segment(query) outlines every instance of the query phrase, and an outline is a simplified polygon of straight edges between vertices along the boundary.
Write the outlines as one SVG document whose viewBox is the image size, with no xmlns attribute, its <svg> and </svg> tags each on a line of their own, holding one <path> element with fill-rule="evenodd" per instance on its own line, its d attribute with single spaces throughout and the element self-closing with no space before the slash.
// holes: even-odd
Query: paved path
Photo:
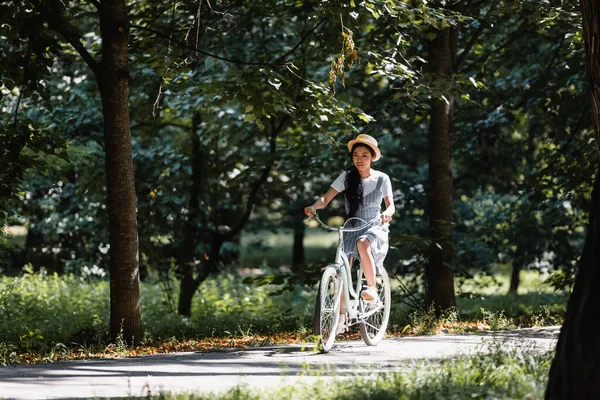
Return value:
<svg viewBox="0 0 600 400">
<path fill-rule="evenodd" d="M 500 341 L 503 348 L 526 346 L 544 350 L 554 348 L 560 327 L 546 327 L 470 335 L 442 335 L 386 339 L 376 347 L 368 347 L 362 342 L 340 342 L 327 354 L 317 354 L 311 345 L 295 345 L 262 347 L 205 353 L 193 352 L 119 359 L 69 362 L 0 368 L 0 398 L 11 399 L 66 399 L 104 397 L 145 396 L 150 392 L 157 395 L 160 391 L 181 392 L 200 392 L 223 391 L 240 384 L 248 384 L 252 387 L 261 389 L 287 384 L 311 382 L 320 379 L 352 375 L 377 368 L 382 371 L 391 371 L 402 367 L 415 360 L 432 359 L 485 351 L 490 343 Z M 312 372 L 319 372 L 316 377 Z"/>
</svg>

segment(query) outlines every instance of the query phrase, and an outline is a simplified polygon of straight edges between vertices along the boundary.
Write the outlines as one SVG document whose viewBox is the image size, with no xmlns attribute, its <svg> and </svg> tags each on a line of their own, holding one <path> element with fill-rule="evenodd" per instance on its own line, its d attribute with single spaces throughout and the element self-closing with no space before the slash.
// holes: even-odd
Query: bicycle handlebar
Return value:
<svg viewBox="0 0 600 400">
<path fill-rule="evenodd" d="M 353 232 L 361 230 L 368 226 L 376 225 L 376 223 L 380 223 L 380 219 L 375 219 L 368 221 L 362 219 L 357 217 L 352 217 L 345 221 L 343 226 L 337 227 L 333 227 L 328 225 L 321 221 L 316 213 L 311 216 L 323 227 L 328 230 L 332 231 Z M 353 219 L 364 222 L 362 226 L 355 228 L 346 228 L 345 225 L 349 221 L 353 220 Z"/>
</svg>

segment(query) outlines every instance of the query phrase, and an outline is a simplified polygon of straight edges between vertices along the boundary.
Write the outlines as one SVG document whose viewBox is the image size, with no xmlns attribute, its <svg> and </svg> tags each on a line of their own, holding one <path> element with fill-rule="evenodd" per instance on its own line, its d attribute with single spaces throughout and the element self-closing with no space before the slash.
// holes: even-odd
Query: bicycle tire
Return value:
<svg viewBox="0 0 600 400">
<path fill-rule="evenodd" d="M 320 336 L 320 344 L 323 352 L 327 353 L 333 346 L 335 339 L 340 316 L 339 312 L 341 292 L 339 286 L 341 282 L 338 271 L 335 267 L 329 266 L 324 270 L 320 283 L 315 307 L 314 328 L 315 334 Z"/>
<path fill-rule="evenodd" d="M 389 319 L 391 304 L 391 289 L 388 275 L 386 270 L 382 267 L 380 270 L 380 274 L 376 277 L 376 285 L 378 294 L 383 305 L 381 309 L 368 317 L 359 324 L 361 336 L 364 342 L 370 346 L 375 346 L 382 340 L 385 335 Z"/>
</svg>

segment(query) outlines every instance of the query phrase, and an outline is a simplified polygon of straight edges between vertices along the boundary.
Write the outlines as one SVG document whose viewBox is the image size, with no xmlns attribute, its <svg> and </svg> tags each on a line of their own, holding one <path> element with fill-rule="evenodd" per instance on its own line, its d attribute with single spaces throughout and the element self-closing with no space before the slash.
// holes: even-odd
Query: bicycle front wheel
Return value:
<svg viewBox="0 0 600 400">
<path fill-rule="evenodd" d="M 318 292 L 315 310 L 314 328 L 315 334 L 320 336 L 320 342 L 323 352 L 327 352 L 332 348 L 335 338 L 338 324 L 340 317 L 339 313 L 341 292 L 341 282 L 338 271 L 335 267 L 328 266 L 325 270 L 322 276 Z"/>
<path fill-rule="evenodd" d="M 370 346 L 376 346 L 382 340 L 385 335 L 388 323 L 391 305 L 391 292 L 389 278 L 386 270 L 382 267 L 379 274 L 376 278 L 376 287 L 381 303 L 375 311 L 371 313 L 370 307 L 374 305 L 364 304 L 363 313 L 369 315 L 360 322 L 360 331 L 363 341 Z"/>
</svg>

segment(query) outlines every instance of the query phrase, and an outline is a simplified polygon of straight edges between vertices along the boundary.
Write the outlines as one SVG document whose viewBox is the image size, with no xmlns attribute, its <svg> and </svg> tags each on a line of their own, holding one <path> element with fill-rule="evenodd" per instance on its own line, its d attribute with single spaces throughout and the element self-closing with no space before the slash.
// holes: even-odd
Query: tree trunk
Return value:
<svg viewBox="0 0 600 400">
<path fill-rule="evenodd" d="M 180 288 L 180 293 L 178 305 L 178 314 L 187 317 L 191 317 L 192 311 L 192 301 L 196 292 L 202 283 L 215 271 L 218 264 L 218 256 L 223 242 L 217 239 L 213 239 L 210 247 L 212 252 L 203 259 L 197 276 L 194 278 L 194 269 L 190 266 L 183 271 Z"/>
<path fill-rule="evenodd" d="M 303 209 L 300 209 L 300 212 L 295 216 L 294 221 L 294 239 L 293 244 L 292 265 L 295 266 L 300 265 L 305 263 L 305 255 L 303 242 L 305 234 L 304 216 Z"/>
<path fill-rule="evenodd" d="M 103 58 L 98 70 L 97 79 L 101 95 L 103 108 L 107 187 L 107 202 L 109 225 L 110 259 L 110 333 L 114 340 L 120 333 L 125 340 L 139 341 L 142 337 L 142 329 L 139 302 L 139 262 L 135 196 L 129 113 L 128 24 L 124 0 L 103 0 L 99 6 Z"/>
<path fill-rule="evenodd" d="M 596 142 L 596 147 L 600 154 L 600 58 L 600 0 L 580 0 L 580 4 L 583 20 L 583 33 L 586 51 L 586 61 L 591 99 L 592 112 Z"/>
<path fill-rule="evenodd" d="M 509 292 L 509 293 L 513 293 L 515 294 L 517 293 L 520 282 L 521 262 L 521 260 L 516 260 L 513 264 L 510 283 Z"/>
<path fill-rule="evenodd" d="M 207 236 L 200 234 L 201 214 L 200 199 L 202 188 L 204 169 L 204 161 L 201 153 L 202 147 L 198 131 L 201 124 L 201 118 L 199 113 L 195 113 L 192 118 L 192 127 L 190 133 L 190 146 L 191 152 L 190 159 L 192 175 L 191 176 L 191 182 L 188 189 L 189 197 L 187 219 L 184 226 L 181 239 L 176 252 L 177 261 L 182 275 L 185 276 L 188 270 L 192 271 L 194 263 L 199 256 L 197 253 L 198 242 L 202 236 Z"/>
<path fill-rule="evenodd" d="M 252 187 L 247 199 L 243 215 L 236 222 L 236 226 L 226 229 L 225 232 L 219 232 L 218 228 L 210 234 L 204 234 L 200 236 L 205 242 L 207 250 L 201 256 L 198 264 L 193 264 L 181 265 L 181 278 L 180 295 L 178 307 L 179 314 L 185 316 L 191 316 L 192 300 L 195 293 L 203 281 L 216 271 L 219 265 L 221 251 L 223 243 L 234 240 L 248 220 L 257 197 L 258 192 L 269 177 L 276 148 L 276 138 L 284 124 L 285 117 L 276 128 L 272 120 L 271 122 L 271 129 L 269 163 L 264 168 L 259 178 L 251 185 Z M 222 220 L 218 214 L 218 193 L 211 193 L 214 198 L 213 213 L 217 213 L 216 217 L 217 221 L 216 225 Z M 199 142 L 195 142 L 193 152 L 199 150 Z M 206 163 L 206 158 L 198 154 L 198 160 L 202 160 Z M 201 191 L 206 188 L 199 183 Z M 193 165 L 197 165 L 195 161 Z"/>
<path fill-rule="evenodd" d="M 520 283 L 520 271 L 531 262 L 532 253 L 525 250 L 532 242 L 539 239 L 536 235 L 531 236 L 523 230 L 516 231 L 516 238 L 517 247 L 526 242 L 528 244 L 517 250 L 517 254 L 522 256 L 513 257 L 512 270 L 509 293 L 517 294 Z M 527 181 L 530 182 L 536 180 L 534 167 L 535 163 L 535 152 L 536 150 L 535 135 L 540 133 L 543 129 L 537 119 L 529 130 L 527 150 L 525 154 L 526 164 L 529 171 Z M 529 217 L 523 213 L 529 214 L 529 208 L 524 209 L 522 204 L 519 211 L 519 218 L 522 219 Z M 525 237 L 522 235 L 528 235 Z"/>
<path fill-rule="evenodd" d="M 427 286 L 427 302 L 429 306 L 434 306 L 437 314 L 455 306 L 453 258 L 453 241 L 452 212 L 453 208 L 452 159 L 453 98 L 451 90 L 446 90 L 443 98 L 436 98 L 432 101 L 429 131 L 429 178 L 430 182 L 429 205 L 430 222 L 429 227 L 431 236 L 434 241 L 430 248 L 428 264 L 425 271 Z M 454 64 L 457 35 L 458 31 L 446 29 L 437 31 L 437 37 L 433 40 L 430 59 L 434 74 L 438 80 L 442 81 L 446 84 L 450 83 Z"/>
<path fill-rule="evenodd" d="M 567 311 L 556 348 L 556 354 L 550 370 L 548 385 L 545 398 L 549 400 L 576 399 L 596 399 L 600 397 L 600 336 L 598 326 L 600 319 L 600 293 L 597 288 L 600 282 L 600 169 L 596 176 L 592 198 L 588 229 L 582 255 L 579 261 L 579 270 L 576 276 L 573 292 L 568 302 Z M 592 111 L 597 148 L 600 149 L 600 63 L 598 58 L 600 54 L 600 0 L 579 0 L 583 19 L 583 34 L 586 52 L 586 61 L 591 97 Z"/>
<path fill-rule="evenodd" d="M 546 395 L 546 399 L 551 400 L 576 399 L 600 399 L 600 337 L 598 323 L 600 319 L 600 293 L 597 288 L 600 281 L 600 223 L 598 219 L 600 215 L 600 170 L 596 179 L 592 197 L 593 207 L 590 214 L 590 219 L 585 243 L 582 255 L 579 262 L 579 270 L 577 274 L 573 292 L 568 303 L 566 316 L 560 334 L 556 349 L 556 354 L 551 367 Z"/>
<path fill-rule="evenodd" d="M 185 273 L 182 277 L 180 287 L 180 292 L 178 304 L 178 314 L 187 317 L 191 317 L 192 305 L 192 300 L 201 282 L 195 279 L 191 273 Z"/>
<path fill-rule="evenodd" d="M 200 209 L 200 194 L 202 189 L 203 175 L 203 157 L 201 157 L 201 144 L 198 132 L 201 122 L 200 114 L 196 113 L 192 119 L 192 128 L 190 135 L 192 178 L 189 190 L 190 198 L 188 206 L 189 210 L 188 217 L 183 234 L 183 238 L 177 252 L 177 260 L 181 273 L 180 292 L 178 306 L 178 313 L 183 316 L 191 317 L 191 309 L 193 297 L 201 282 L 194 278 L 195 262 L 200 255 L 197 255 L 198 239 L 207 235 L 199 235 Z M 201 256 L 199 262 L 205 261 Z"/>
</svg>

